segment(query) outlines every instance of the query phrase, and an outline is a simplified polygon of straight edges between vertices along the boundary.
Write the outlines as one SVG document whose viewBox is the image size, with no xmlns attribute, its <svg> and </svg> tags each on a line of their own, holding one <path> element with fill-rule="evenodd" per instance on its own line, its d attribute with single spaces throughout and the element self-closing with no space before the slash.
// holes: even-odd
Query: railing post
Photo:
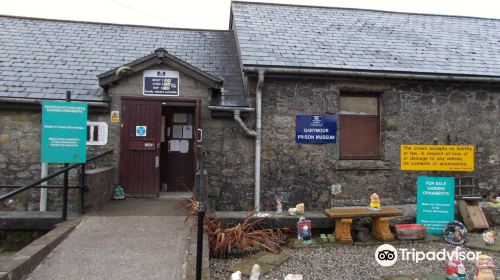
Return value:
<svg viewBox="0 0 500 280">
<path fill-rule="evenodd" d="M 201 280 L 202 272 L 202 267 L 203 245 L 203 238 L 204 224 L 205 210 L 204 187 L 204 177 L 205 173 L 203 169 L 203 165 L 204 164 L 200 163 L 200 167 L 198 185 L 198 213 L 197 244 L 196 267 L 196 280 Z"/>
<path fill-rule="evenodd" d="M 82 214 L 82 216 L 85 212 L 85 202 L 84 198 L 85 192 L 85 180 L 86 164 L 84 163 L 82 164 L 81 165 L 80 186 L 79 188 L 80 206 L 80 214 Z"/>
<path fill-rule="evenodd" d="M 62 217 L 63 221 L 66 221 L 67 217 L 68 198 L 68 180 L 69 172 L 67 169 L 64 173 L 64 181 L 63 186 L 64 184 L 63 193 L 63 198 Z M 64 168 L 67 168 L 69 165 L 70 164 L 66 163 L 64 164 Z"/>
</svg>

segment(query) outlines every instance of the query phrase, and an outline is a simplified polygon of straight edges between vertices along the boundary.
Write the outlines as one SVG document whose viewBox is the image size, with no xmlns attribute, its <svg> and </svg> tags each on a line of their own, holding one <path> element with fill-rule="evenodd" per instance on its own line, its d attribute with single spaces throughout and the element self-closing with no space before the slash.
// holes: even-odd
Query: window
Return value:
<svg viewBox="0 0 500 280">
<path fill-rule="evenodd" d="M 108 125 L 104 122 L 87 122 L 87 145 L 106 145 L 108 140 Z"/>
<path fill-rule="evenodd" d="M 339 159 L 380 159 L 380 121 L 379 96 L 371 94 L 369 95 L 355 94 L 341 94 L 340 99 L 339 126 Z"/>
</svg>

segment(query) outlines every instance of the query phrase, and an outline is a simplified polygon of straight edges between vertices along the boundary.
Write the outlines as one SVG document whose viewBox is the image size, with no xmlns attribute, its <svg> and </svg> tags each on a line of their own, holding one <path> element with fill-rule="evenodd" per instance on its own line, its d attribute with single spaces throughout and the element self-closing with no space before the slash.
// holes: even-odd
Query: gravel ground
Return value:
<svg viewBox="0 0 500 280">
<path fill-rule="evenodd" d="M 377 264 L 374 257 L 377 246 L 362 246 L 340 245 L 339 246 L 316 248 L 296 249 L 285 248 L 281 253 L 291 257 L 281 266 L 275 268 L 268 273 L 260 277 L 260 279 L 273 279 L 282 280 L 288 273 L 297 274 L 303 274 L 304 280 L 317 279 L 379 279 L 383 276 L 403 274 L 424 274 L 428 273 L 441 274 L 445 274 L 445 261 L 424 261 L 417 263 L 409 261 L 401 261 L 400 255 L 396 264 L 390 267 L 383 267 Z M 242 259 L 210 259 L 210 266 L 211 279 L 230 279 L 231 272 L 228 269 L 232 264 L 240 262 Z M 450 253 L 456 246 L 437 241 L 436 242 L 414 243 L 400 243 L 395 245 L 396 249 L 403 248 L 414 249 L 425 252 L 441 250 L 444 248 Z M 473 262 L 465 261 L 464 264 L 466 267 L 469 279 L 473 279 L 474 267 Z M 487 252 L 486 253 L 494 258 L 497 264 L 500 259 L 500 253 Z M 497 265 L 495 274 L 500 276 L 500 269 Z M 470 249 L 465 248 L 466 252 Z M 241 278 L 245 280 L 249 278 Z"/>
</svg>

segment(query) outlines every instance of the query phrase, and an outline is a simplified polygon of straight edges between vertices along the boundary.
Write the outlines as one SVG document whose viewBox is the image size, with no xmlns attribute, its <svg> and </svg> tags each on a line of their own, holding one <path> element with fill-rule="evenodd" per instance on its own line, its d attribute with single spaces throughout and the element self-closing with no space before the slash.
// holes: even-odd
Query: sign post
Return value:
<svg viewBox="0 0 500 280">
<path fill-rule="evenodd" d="M 447 223 L 454 220 L 454 213 L 455 178 L 451 177 L 433 177 L 419 176 L 417 180 L 417 223 L 427 226 L 429 234 L 443 234 L 443 229 Z"/>
<path fill-rule="evenodd" d="M 71 91 L 66 91 L 66 102 L 54 101 L 42 101 L 42 128 L 41 151 L 41 161 L 47 163 L 63 163 L 66 169 L 70 163 L 86 163 L 86 157 L 87 122 L 88 112 L 88 106 L 86 103 L 74 102 L 70 103 L 71 95 Z M 64 174 L 63 205 L 62 217 L 65 221 L 67 217 L 68 182 L 69 175 L 67 170 Z"/>
</svg>

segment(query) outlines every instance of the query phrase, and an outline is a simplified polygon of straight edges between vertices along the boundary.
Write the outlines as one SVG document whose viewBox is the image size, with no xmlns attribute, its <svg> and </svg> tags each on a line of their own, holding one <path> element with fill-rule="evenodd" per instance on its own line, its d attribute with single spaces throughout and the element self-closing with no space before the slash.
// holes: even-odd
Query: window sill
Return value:
<svg viewBox="0 0 500 280">
<path fill-rule="evenodd" d="M 336 170 L 391 170 L 391 163 L 390 161 L 378 160 L 339 160 L 332 162 L 334 165 Z"/>
</svg>

